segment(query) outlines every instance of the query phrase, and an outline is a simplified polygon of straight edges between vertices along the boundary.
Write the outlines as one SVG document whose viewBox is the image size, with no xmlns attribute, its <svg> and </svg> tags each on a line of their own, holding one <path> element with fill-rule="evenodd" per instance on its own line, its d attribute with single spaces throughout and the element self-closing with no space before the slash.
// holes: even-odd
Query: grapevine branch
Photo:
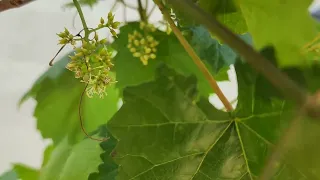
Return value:
<svg viewBox="0 0 320 180">
<path fill-rule="evenodd" d="M 300 106 L 306 108 L 306 112 L 310 117 L 314 117 L 319 118 L 320 114 L 319 110 L 320 108 L 320 103 L 312 100 L 314 96 L 310 96 L 305 89 L 300 88 L 296 83 L 274 66 L 263 56 L 259 53 L 255 51 L 252 47 L 247 44 L 231 31 L 220 23 L 217 20 L 197 6 L 190 1 L 184 0 L 171 0 L 170 3 L 176 8 L 180 10 L 187 16 L 196 20 L 207 27 L 209 31 L 215 35 L 233 49 L 241 56 L 242 56 L 247 63 L 251 65 L 254 69 L 262 74 L 276 87 L 287 97 L 293 100 Z"/>
<path fill-rule="evenodd" d="M 10 9 L 17 8 L 18 8 L 31 2 L 33 2 L 36 0 L 1 0 L 0 3 L 0 12 L 2 12 Z"/>
<path fill-rule="evenodd" d="M 195 52 L 191 46 L 184 37 L 181 32 L 177 27 L 174 22 L 171 18 L 170 14 L 167 11 L 162 3 L 158 0 L 154 0 L 157 5 L 162 13 L 164 17 L 168 22 L 172 30 L 182 45 L 189 55 L 208 81 L 211 87 L 217 95 L 226 108 L 229 112 L 233 111 L 233 107 L 232 106 L 223 93 L 219 87 L 216 81 L 204 64 Z"/>
</svg>

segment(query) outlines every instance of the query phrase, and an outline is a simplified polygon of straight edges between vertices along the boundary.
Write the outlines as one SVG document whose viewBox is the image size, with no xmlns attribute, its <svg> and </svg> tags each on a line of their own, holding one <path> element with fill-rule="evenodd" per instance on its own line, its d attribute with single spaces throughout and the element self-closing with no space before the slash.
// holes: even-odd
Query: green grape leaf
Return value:
<svg viewBox="0 0 320 180">
<path fill-rule="evenodd" d="M 246 22 L 244 18 L 240 9 L 234 1 L 235 0 L 199 0 L 199 5 L 202 9 L 216 17 L 219 21 L 225 25 L 230 29 L 233 31 L 238 34 L 242 34 L 246 32 L 247 32 L 247 27 Z"/>
<path fill-rule="evenodd" d="M 115 147 L 117 143 L 116 139 L 108 133 L 107 129 L 104 126 L 103 129 L 101 129 L 103 133 L 108 134 L 109 140 L 104 142 L 101 142 L 100 145 L 103 151 L 104 152 L 100 155 L 102 162 L 99 166 L 98 168 L 98 172 L 93 173 L 89 176 L 88 180 L 115 180 L 116 176 L 118 173 L 118 165 L 116 164 L 115 163 L 112 158 L 116 152 L 111 151 L 115 148 Z"/>
<path fill-rule="evenodd" d="M 0 176 L 0 180 L 17 180 L 18 178 L 17 174 L 14 170 L 10 170 L 10 171 L 5 172 Z"/>
<path fill-rule="evenodd" d="M 121 89 L 129 86 L 133 86 L 148 82 L 153 81 L 155 77 L 155 70 L 159 65 L 164 63 L 178 72 L 186 76 L 195 75 L 198 79 L 199 90 L 203 96 L 208 96 L 213 93 L 214 93 L 208 82 L 202 73 L 198 68 L 175 36 L 172 34 L 168 36 L 165 32 L 157 31 L 151 35 L 159 42 L 157 49 L 157 58 L 154 60 L 150 60 L 148 65 L 144 66 L 140 60 L 134 57 L 127 47 L 128 41 L 128 33 L 131 33 L 135 30 L 139 30 L 139 25 L 137 22 L 133 22 L 120 28 L 119 38 L 113 43 L 113 48 L 119 50 L 114 60 L 115 66 L 114 70 L 116 74 L 116 78 L 118 82 L 116 86 Z M 227 70 L 229 65 L 227 61 L 223 61 L 217 57 L 208 57 L 212 55 L 207 53 L 206 58 L 203 61 L 211 73 L 216 79 L 218 81 L 228 80 Z M 216 49 L 210 49 L 206 52 L 222 50 L 221 54 L 230 57 L 230 52 L 228 48 L 224 47 L 225 49 L 217 47 Z M 217 65 L 220 67 L 215 67 Z"/>
<path fill-rule="evenodd" d="M 209 176 L 216 180 L 220 175 L 221 170 L 230 175 L 232 170 L 233 177 L 239 177 L 245 173 L 243 166 L 244 161 L 241 157 L 241 149 L 237 146 L 239 143 L 235 134 L 234 124 L 227 113 L 217 110 L 206 100 L 201 100 L 199 104 L 194 104 L 195 97 L 194 93 L 196 86 L 195 78 L 185 78 L 167 70 L 161 70 L 167 73 L 160 73 L 156 81 L 147 83 L 134 87 L 126 88 L 124 92 L 124 104 L 111 120 L 108 123 L 108 128 L 118 141 L 117 147 L 114 149 L 117 153 L 114 159 L 119 165 L 119 170 L 118 179 L 179 179 L 209 179 L 203 173 L 209 169 L 213 173 Z"/>
<path fill-rule="evenodd" d="M 228 46 L 224 44 L 222 44 L 217 40 L 211 37 L 211 35 L 209 31 L 203 26 L 194 26 L 196 27 L 191 27 L 190 29 L 192 33 L 190 42 L 193 47 L 201 59 L 209 65 L 215 74 L 219 72 L 221 68 L 227 67 L 234 64 L 238 55 Z M 243 35 L 240 35 L 240 39 L 241 38 L 246 41 L 249 45 L 252 45 L 251 38 L 248 33 Z"/>
<path fill-rule="evenodd" d="M 197 179 L 201 180 L 210 179 L 256 179 L 262 171 L 265 163 L 277 142 L 292 121 L 295 115 L 295 108 L 293 103 L 284 99 L 273 86 L 260 75 L 256 73 L 247 65 L 238 60 L 235 66 L 238 82 L 239 90 L 238 105 L 233 115 L 215 109 L 207 100 L 201 99 L 198 103 L 194 103 L 196 85 L 195 78 L 187 78 L 162 69 L 155 81 L 124 89 L 124 104 L 109 122 L 107 127 L 118 141 L 115 151 L 117 153 L 114 159 L 119 166 L 119 173 L 116 179 L 146 179 L 150 180 L 163 179 Z M 312 178 L 303 168 L 297 169 L 298 165 L 289 161 L 279 161 L 273 169 L 276 173 L 274 177 L 278 180 Z M 305 71 L 286 69 L 284 72 L 291 76 L 302 86 L 311 87 L 306 81 L 307 77 Z M 264 50 L 263 54 L 270 52 Z M 313 80 L 320 76 L 314 76 Z M 272 92 L 266 94 L 267 90 Z"/>
<path fill-rule="evenodd" d="M 85 139 L 76 144 L 72 145 L 66 136 L 56 147 L 52 152 L 50 158 L 46 164 L 42 167 L 40 176 L 39 180 L 68 180 L 72 179 L 83 180 L 87 180 L 90 174 L 94 172 L 98 171 L 98 166 L 101 162 L 100 155 L 103 152 L 99 145 L 100 142 L 89 139 Z"/>
<path fill-rule="evenodd" d="M 307 65 L 307 63 L 301 53 L 301 50 L 304 45 L 314 39 L 317 34 L 316 26 L 313 20 L 308 13 L 308 7 L 312 1 L 308 0 L 281 1 L 277 0 L 242 0 L 240 1 L 236 1 L 241 8 L 244 17 L 247 24 L 249 33 L 251 34 L 256 48 L 260 49 L 268 45 L 274 45 L 277 51 L 277 60 L 280 67 Z"/>
<path fill-rule="evenodd" d="M 16 172 L 19 179 L 24 180 L 35 180 L 39 179 L 39 174 L 40 174 L 39 170 L 33 168 L 20 164 L 14 164 L 13 167 L 14 171 Z"/>
<path fill-rule="evenodd" d="M 69 60 L 68 56 L 66 56 L 54 64 L 54 66 L 49 69 L 35 82 L 33 86 L 23 97 L 20 102 L 21 105 L 26 99 L 31 98 L 35 99 L 37 103 L 34 113 L 34 115 L 37 120 L 37 127 L 44 138 L 51 138 L 56 144 L 66 135 L 75 141 L 79 138 L 81 139 L 84 135 L 80 127 L 78 110 L 79 108 L 80 97 L 85 87 L 83 83 L 80 83 L 80 80 L 74 78 L 74 74 L 66 69 L 65 66 Z M 119 100 L 119 94 L 117 89 L 113 85 L 107 89 L 108 95 L 104 99 L 96 98 L 88 98 L 85 94 L 84 96 L 81 109 L 85 129 L 89 132 L 96 129 L 100 125 L 106 123 L 118 109 L 117 104 Z"/>
</svg>

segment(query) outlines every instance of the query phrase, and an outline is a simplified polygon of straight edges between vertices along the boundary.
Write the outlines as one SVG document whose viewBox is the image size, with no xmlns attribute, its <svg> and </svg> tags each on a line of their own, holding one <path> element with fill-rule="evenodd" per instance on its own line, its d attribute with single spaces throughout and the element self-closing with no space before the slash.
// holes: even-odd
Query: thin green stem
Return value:
<svg viewBox="0 0 320 180">
<path fill-rule="evenodd" d="M 79 14 L 82 24 L 84 29 L 85 35 L 84 39 L 87 40 L 88 40 L 90 32 L 86 23 L 81 7 L 78 1 L 77 0 L 73 0 L 73 2 Z"/>
<path fill-rule="evenodd" d="M 146 22 L 147 22 L 147 19 L 146 10 L 147 9 L 143 8 L 142 1 L 140 0 L 138 0 L 138 10 L 140 17 L 141 21 Z"/>
<path fill-rule="evenodd" d="M 155 3 L 159 8 L 163 15 L 165 19 L 169 24 L 172 30 L 181 44 L 187 52 L 207 80 L 213 90 L 224 105 L 228 112 L 234 111 L 232 106 L 221 90 L 216 81 L 199 57 L 188 42 L 184 37 L 181 32 L 175 24 L 170 15 L 160 0 L 154 0 Z"/>
</svg>

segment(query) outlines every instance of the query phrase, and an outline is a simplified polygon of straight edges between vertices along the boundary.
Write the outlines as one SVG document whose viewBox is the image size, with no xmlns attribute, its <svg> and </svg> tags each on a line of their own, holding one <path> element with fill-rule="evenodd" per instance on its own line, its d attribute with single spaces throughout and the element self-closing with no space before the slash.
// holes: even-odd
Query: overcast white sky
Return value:
<svg viewBox="0 0 320 180">
<path fill-rule="evenodd" d="M 39 133 L 36 128 L 36 122 L 32 114 L 36 103 L 32 100 L 27 101 L 18 111 L 17 103 L 21 96 L 30 88 L 32 84 L 48 67 L 48 62 L 60 47 L 56 45 L 58 40 L 56 33 L 62 31 L 65 26 L 71 31 L 78 32 L 81 28 L 80 19 L 76 17 L 75 30 L 73 27 L 73 19 L 76 12 L 75 9 L 68 9 L 64 10 L 60 7 L 65 3 L 72 0 L 37 0 L 37 1 L 21 8 L 7 11 L 0 13 L 0 80 L 1 84 L 0 95 L 0 174 L 10 169 L 12 163 L 23 163 L 36 168 L 40 167 L 42 160 L 42 153 L 48 141 L 43 141 Z M 112 0 L 103 0 L 94 9 L 84 8 L 84 13 L 89 25 L 96 26 L 101 16 L 106 16 L 114 1 Z M 236 97 L 237 87 L 235 81 L 235 74 L 231 73 L 232 83 L 224 82 L 220 84 L 227 97 L 231 100 Z M 134 11 L 128 9 L 127 14 L 127 20 L 134 20 L 138 19 L 138 14 Z M 115 19 L 123 21 L 124 19 L 122 6 L 115 10 L 116 15 Z M 161 19 L 160 11 L 156 10 L 151 18 L 152 22 Z M 215 96 L 210 101 L 221 107 L 223 106 Z M 131 0 L 126 0 L 129 2 L 136 2 Z M 64 52 L 68 52 L 67 48 Z M 62 51 L 61 55 L 65 55 Z"/>
</svg>

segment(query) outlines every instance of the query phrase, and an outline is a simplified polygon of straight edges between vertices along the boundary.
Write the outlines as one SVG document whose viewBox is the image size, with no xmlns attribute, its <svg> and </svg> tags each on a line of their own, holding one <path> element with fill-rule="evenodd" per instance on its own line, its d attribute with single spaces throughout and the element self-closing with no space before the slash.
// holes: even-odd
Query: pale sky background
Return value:
<svg viewBox="0 0 320 180">
<path fill-rule="evenodd" d="M 62 5 L 72 0 L 38 0 L 21 8 L 5 11 L 0 14 L 0 80 L 1 84 L 0 95 L 0 174 L 10 169 L 12 163 L 22 163 L 38 169 L 41 166 L 43 150 L 50 141 L 46 140 L 44 141 L 36 128 L 36 121 L 33 117 L 33 112 L 35 105 L 35 101 L 31 99 L 26 102 L 18 109 L 17 103 L 23 94 L 30 88 L 33 83 L 48 67 L 48 63 L 60 47 L 57 44 L 58 40 L 56 33 L 61 31 L 66 27 L 75 34 L 82 29 L 80 20 L 77 15 L 75 25 L 76 29 L 73 28 L 73 20 L 76 10 L 74 9 L 63 9 Z M 106 17 L 114 1 L 115 0 L 103 0 L 92 10 L 89 8 L 84 8 L 84 14 L 89 26 L 96 26 L 99 22 L 100 17 Z M 237 97 L 237 86 L 235 81 L 236 77 L 233 68 L 229 75 L 232 82 L 225 82 L 219 83 L 223 91 L 230 101 Z M 124 21 L 123 8 L 119 6 L 114 12 L 116 14 L 115 19 L 119 21 Z M 130 21 L 139 19 L 138 14 L 134 11 L 127 9 L 127 20 Z M 163 18 L 157 8 L 151 18 L 151 22 L 155 22 Z M 217 97 L 214 97 L 209 100 L 221 109 L 222 105 Z M 58 58 L 66 54 L 71 48 L 64 50 Z M 101 35 L 106 36 L 106 31 L 101 31 Z M 127 2 L 135 3 L 137 1 L 127 0 Z M 150 1 L 149 6 L 153 5 Z"/>
</svg>

